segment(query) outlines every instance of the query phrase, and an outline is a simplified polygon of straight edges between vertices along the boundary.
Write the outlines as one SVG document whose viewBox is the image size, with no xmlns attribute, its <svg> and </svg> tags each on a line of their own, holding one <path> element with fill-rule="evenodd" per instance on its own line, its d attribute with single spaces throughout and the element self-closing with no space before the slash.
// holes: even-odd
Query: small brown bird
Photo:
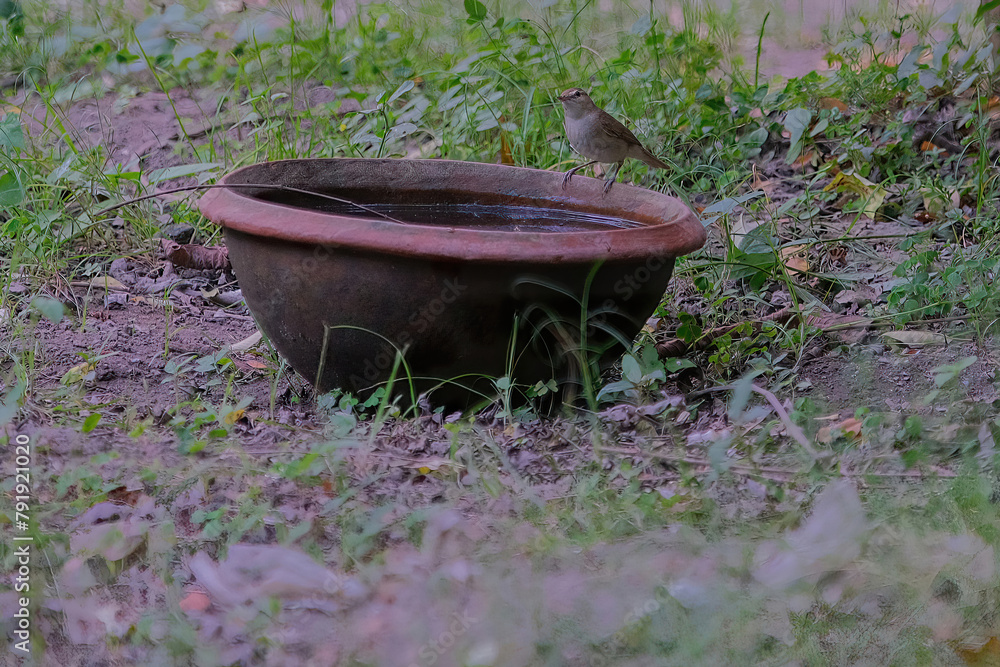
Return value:
<svg viewBox="0 0 1000 667">
<path fill-rule="evenodd" d="M 595 104 L 584 90 L 577 88 L 570 88 L 557 97 L 563 105 L 565 116 L 564 125 L 567 137 L 573 149 L 591 161 L 568 170 L 563 180 L 564 187 L 575 172 L 587 166 L 597 163 L 616 163 L 614 176 L 605 181 L 604 192 L 608 191 L 615 181 L 626 158 L 638 159 L 654 168 L 667 169 L 668 165 L 646 150 L 630 130 Z"/>
</svg>

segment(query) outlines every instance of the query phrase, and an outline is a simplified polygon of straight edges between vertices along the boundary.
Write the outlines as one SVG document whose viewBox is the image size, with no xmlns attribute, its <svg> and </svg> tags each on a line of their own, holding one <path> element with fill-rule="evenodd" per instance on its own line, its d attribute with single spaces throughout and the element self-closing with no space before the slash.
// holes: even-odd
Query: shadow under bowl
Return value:
<svg viewBox="0 0 1000 667">
<path fill-rule="evenodd" d="M 604 369 L 614 363 L 660 303 L 677 257 L 701 247 L 707 236 L 694 214 L 676 198 L 618 183 L 603 197 L 601 180 L 576 176 L 563 188 L 561 173 L 499 165 L 443 160 L 354 159 L 299 159 L 256 164 L 230 173 L 220 183 L 233 187 L 209 190 L 198 203 L 204 215 L 224 227 L 226 244 L 246 301 L 264 334 L 297 372 L 323 390 L 339 388 L 362 396 L 395 377 L 394 390 L 410 398 L 431 389 L 431 403 L 459 406 L 497 395 L 494 379 L 508 376 L 524 387 L 552 379 L 569 387 L 590 369 Z"/>
</svg>

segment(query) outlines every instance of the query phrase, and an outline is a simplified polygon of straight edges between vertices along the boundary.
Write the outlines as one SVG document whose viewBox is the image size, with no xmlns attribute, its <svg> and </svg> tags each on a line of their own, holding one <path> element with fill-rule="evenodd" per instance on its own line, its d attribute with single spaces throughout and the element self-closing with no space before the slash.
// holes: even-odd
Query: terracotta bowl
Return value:
<svg viewBox="0 0 1000 667">
<path fill-rule="evenodd" d="M 561 173 L 498 165 L 440 160 L 350 159 L 301 159 L 250 165 L 225 176 L 223 185 L 273 185 L 210 190 L 199 202 L 202 214 L 223 226 L 230 257 L 248 305 L 265 335 L 298 373 L 324 390 L 340 388 L 362 396 L 395 377 L 394 388 L 408 399 L 429 390 L 431 403 L 456 405 L 496 395 L 495 378 L 511 377 L 520 388 L 555 378 L 564 388 L 580 377 L 584 362 L 591 373 L 612 365 L 659 304 L 672 274 L 675 258 L 703 246 L 706 236 L 701 223 L 678 199 L 620 183 L 603 197 L 601 180 L 576 175 L 564 189 Z"/>
</svg>

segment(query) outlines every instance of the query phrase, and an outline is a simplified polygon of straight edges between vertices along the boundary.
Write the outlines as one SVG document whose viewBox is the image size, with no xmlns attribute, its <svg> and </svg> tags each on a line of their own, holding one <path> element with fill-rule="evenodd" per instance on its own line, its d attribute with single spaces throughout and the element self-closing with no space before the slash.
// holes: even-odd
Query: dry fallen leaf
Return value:
<svg viewBox="0 0 1000 667">
<path fill-rule="evenodd" d="M 808 324 L 823 330 L 828 335 L 846 344 L 852 344 L 860 342 L 867 334 L 867 327 L 872 321 L 857 315 L 844 315 L 833 313 L 821 312 L 809 315 L 805 318 Z"/>
<path fill-rule="evenodd" d="M 996 667 L 1000 666 L 1000 640 L 996 637 L 990 637 L 986 642 L 981 644 L 968 642 L 956 642 L 954 648 L 956 654 L 968 665 L 975 667 Z"/>
<path fill-rule="evenodd" d="M 847 261 L 847 249 L 843 246 L 831 246 L 828 250 L 828 257 L 833 264 L 840 265 L 846 265 Z"/>
<path fill-rule="evenodd" d="M 764 178 L 754 168 L 754 177 L 749 188 L 753 191 L 763 191 L 766 195 L 770 195 L 776 187 L 776 182 L 770 179 Z"/>
<path fill-rule="evenodd" d="M 862 422 L 853 417 L 851 417 L 838 424 L 838 426 L 845 434 L 850 435 L 856 439 L 860 439 L 862 434 Z"/>
<path fill-rule="evenodd" d="M 259 343 L 262 339 L 262 333 L 258 331 L 242 340 L 235 343 L 230 346 L 230 350 L 234 352 L 244 352 L 250 349 Z"/>
<path fill-rule="evenodd" d="M 820 156 L 818 152 L 814 150 L 803 153 L 792 162 L 792 168 L 799 171 L 803 170 L 807 167 L 816 167 L 820 161 Z"/>
<path fill-rule="evenodd" d="M 263 597 L 273 596 L 288 604 L 332 613 L 366 596 L 367 589 L 354 579 L 324 567 L 304 553 L 288 547 L 273 545 L 258 545 L 236 544 L 229 548 L 225 561 L 214 562 L 205 552 L 198 552 L 188 561 L 188 565 L 198 584 L 204 588 L 213 602 L 224 607 L 233 607 L 253 603 Z"/>
<path fill-rule="evenodd" d="M 947 339 L 943 334 L 923 331 L 901 330 L 899 331 L 891 331 L 882 333 L 883 337 L 902 344 L 912 348 L 922 347 L 928 345 L 943 345 L 947 343 Z"/>
<path fill-rule="evenodd" d="M 142 491 L 144 487 L 140 481 L 136 480 L 132 480 L 128 485 L 123 484 L 107 491 L 108 500 L 119 505 L 126 505 L 135 507 L 143 496 Z"/>
<path fill-rule="evenodd" d="M 81 597 L 98 584 L 97 580 L 88 565 L 86 558 L 75 556 L 66 561 L 59 573 L 57 581 L 58 589 L 63 596 Z"/>
<path fill-rule="evenodd" d="M 642 329 L 642 332 L 651 334 L 655 333 L 664 325 L 664 318 L 655 316 L 648 319 Z"/>
<path fill-rule="evenodd" d="M 242 419 L 245 413 L 245 409 L 237 409 L 229 412 L 223 419 L 223 423 L 226 425 L 232 425 Z"/>
<path fill-rule="evenodd" d="M 848 439 L 860 442 L 862 425 L 860 421 L 852 417 L 834 425 L 825 426 L 819 429 L 816 436 L 817 441 L 827 444 L 831 443 L 842 437 Z"/>
<path fill-rule="evenodd" d="M 500 158 L 500 163 L 506 165 L 515 165 L 510 144 L 506 132 L 501 132 L 501 148 L 499 156 Z"/>
<path fill-rule="evenodd" d="M 70 385 L 77 384 L 83 380 L 96 369 L 96 364 L 90 363 L 82 363 L 70 368 L 60 379 L 60 383 L 64 385 Z"/>
<path fill-rule="evenodd" d="M 788 271 L 792 275 L 808 272 L 809 268 L 808 261 L 800 254 L 805 251 L 806 245 L 796 245 L 782 248 L 780 251 L 781 256 Z"/>
<path fill-rule="evenodd" d="M 845 192 L 860 197 L 864 202 L 862 213 L 874 221 L 877 212 L 884 202 L 888 192 L 885 188 L 857 174 L 845 171 L 839 173 L 824 189 L 824 191 Z"/>
<path fill-rule="evenodd" d="M 943 156 L 946 156 L 950 153 L 946 150 L 929 141 L 923 141 L 920 145 L 920 150 L 924 152 L 932 152 L 939 153 Z"/>
<path fill-rule="evenodd" d="M 222 246 L 209 247 L 193 244 L 182 245 L 168 239 L 161 239 L 161 251 L 165 259 L 177 266 L 195 269 L 217 269 L 222 270 L 230 268 L 228 249 Z"/>
<path fill-rule="evenodd" d="M 799 527 L 786 533 L 783 543 L 770 542 L 762 544 L 757 550 L 755 560 L 757 565 L 753 577 L 766 586 L 775 589 L 789 588 L 799 582 L 818 583 L 827 573 L 845 569 L 861 555 L 861 541 L 870 529 L 855 486 L 845 480 L 839 480 L 832 483 L 816 497 L 812 510 Z"/>
<path fill-rule="evenodd" d="M 445 457 L 432 457 L 434 456 L 415 460 L 403 460 L 397 461 L 391 464 L 395 467 L 401 467 L 415 470 L 422 475 L 427 475 L 433 472 L 444 474 L 462 470 L 465 467 L 455 461 Z"/>
<path fill-rule="evenodd" d="M 820 109 L 837 109 L 842 113 L 846 113 L 848 110 L 848 106 L 842 101 L 836 98 L 830 97 L 821 97 L 818 101 L 818 105 Z"/>
<path fill-rule="evenodd" d="M 861 300 L 855 290 L 841 290 L 834 298 L 834 302 L 841 304 L 857 303 Z"/>
<path fill-rule="evenodd" d="M 109 616 L 101 611 L 102 607 L 110 606 L 113 613 L 116 609 L 114 603 L 103 604 L 94 594 L 81 599 L 71 598 L 62 599 L 56 598 L 51 598 L 42 603 L 45 609 L 63 613 L 63 623 L 69 643 L 77 645 L 95 645 L 104 642 L 111 629 L 106 626 L 105 620 Z"/>
<path fill-rule="evenodd" d="M 70 285 L 81 287 L 95 288 L 104 289 L 110 291 L 127 291 L 128 289 L 125 285 L 113 277 L 107 276 L 95 276 L 86 281 L 73 281 Z"/>
<path fill-rule="evenodd" d="M 71 536 L 70 545 L 73 553 L 84 553 L 101 556 L 108 561 L 120 561 L 134 552 L 144 543 L 150 526 L 148 522 L 138 520 L 135 516 L 122 521 L 103 523 L 77 533 Z"/>
<path fill-rule="evenodd" d="M 181 610 L 187 613 L 194 612 L 202 612 L 209 608 L 211 601 L 207 594 L 198 590 L 192 590 L 178 603 Z"/>
</svg>

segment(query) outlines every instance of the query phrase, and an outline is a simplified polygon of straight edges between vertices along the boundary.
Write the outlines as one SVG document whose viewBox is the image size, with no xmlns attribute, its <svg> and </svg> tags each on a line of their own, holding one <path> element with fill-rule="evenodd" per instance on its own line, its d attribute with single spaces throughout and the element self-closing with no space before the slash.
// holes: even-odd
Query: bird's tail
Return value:
<svg viewBox="0 0 1000 667">
<path fill-rule="evenodd" d="M 630 156 L 642 161 L 652 168 L 664 169 L 668 169 L 670 166 L 659 159 L 642 146 L 635 147 L 634 155 Z"/>
</svg>

